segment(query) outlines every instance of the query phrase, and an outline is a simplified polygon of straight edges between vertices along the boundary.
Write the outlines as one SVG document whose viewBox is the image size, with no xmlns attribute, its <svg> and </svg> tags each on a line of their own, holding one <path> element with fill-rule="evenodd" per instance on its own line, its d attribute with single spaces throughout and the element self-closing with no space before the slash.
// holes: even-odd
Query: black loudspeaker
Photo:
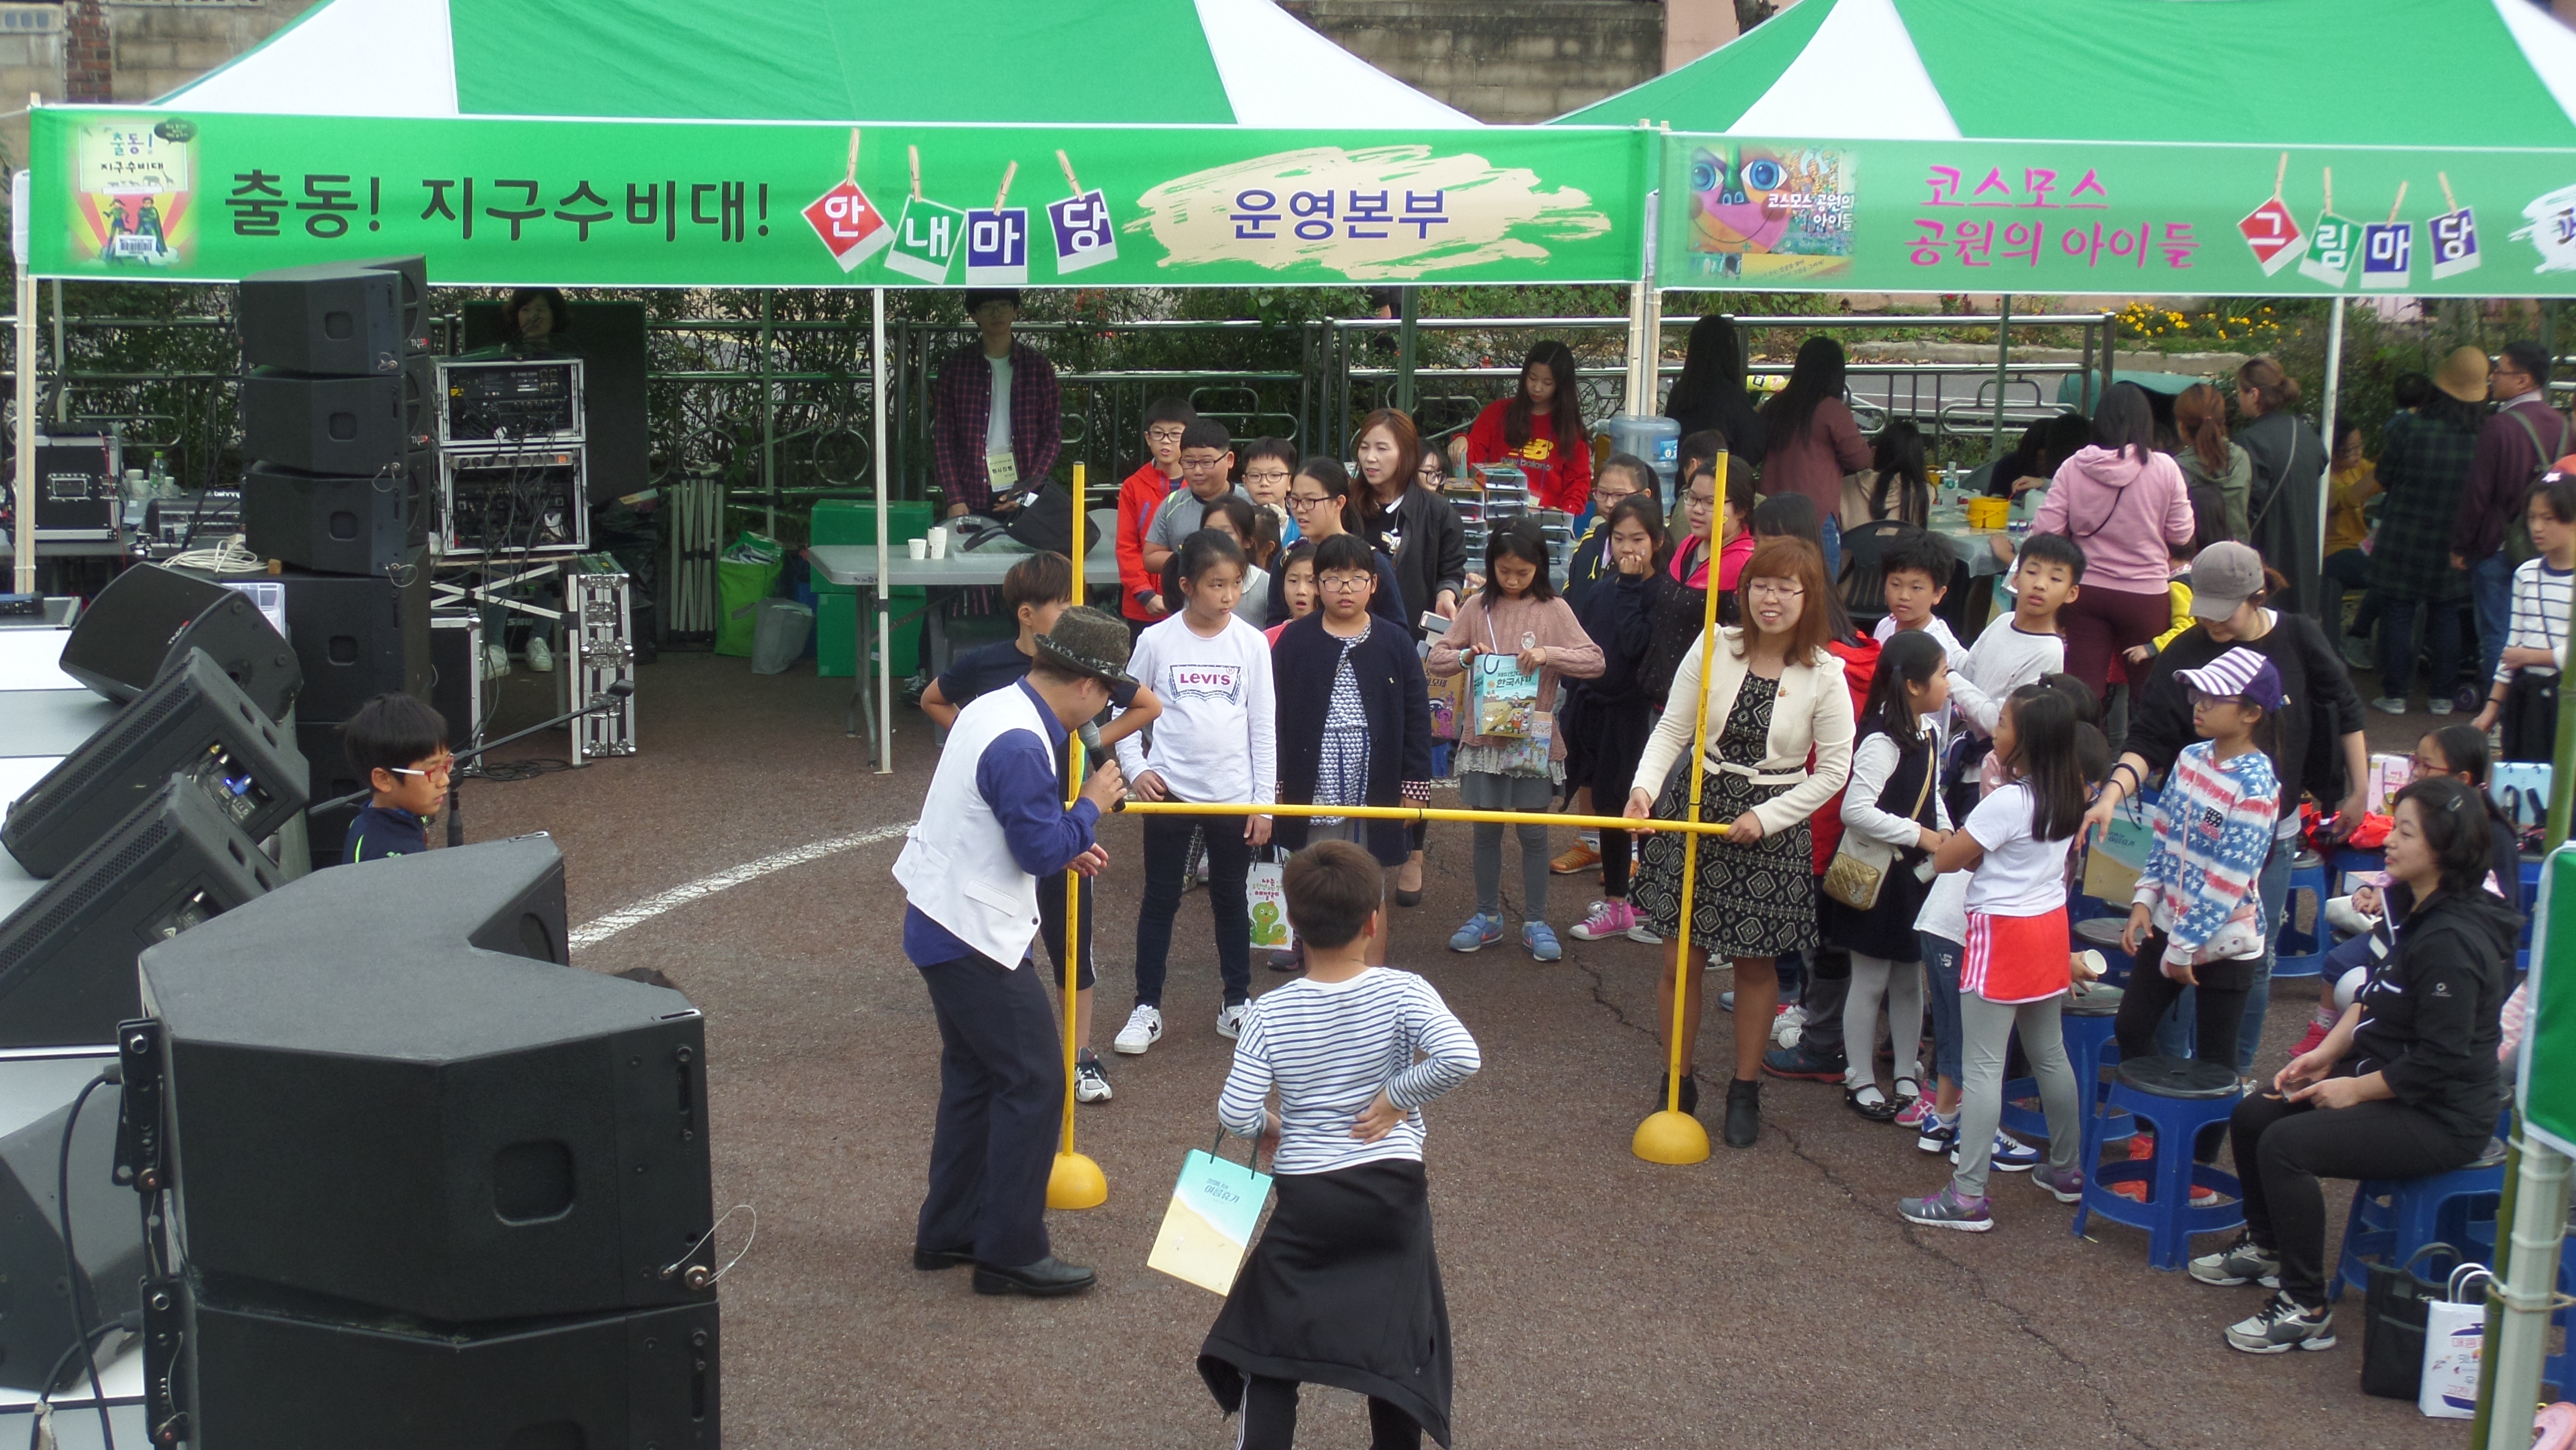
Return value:
<svg viewBox="0 0 2576 1450">
<path fill-rule="evenodd" d="M 426 328 L 414 325 L 423 304 L 417 299 L 425 295 L 425 269 L 416 278 L 405 275 L 403 259 L 388 263 L 329 263 L 275 270 L 250 276 L 241 283 L 238 323 L 246 367 L 277 368 L 303 374 L 365 377 L 395 373 Z"/>
<path fill-rule="evenodd" d="M 298 722 L 295 745 L 308 764 L 307 799 L 317 805 L 357 792 L 368 785 L 347 759 L 341 722 L 310 724 Z M 347 830 L 365 799 L 358 804 L 342 806 L 327 811 L 316 809 L 307 812 L 307 831 L 310 868 L 316 871 L 341 864 Z"/>
<path fill-rule="evenodd" d="M 253 840 L 264 839 L 306 804 L 307 766 L 279 724 L 269 719 L 202 651 L 190 650 L 179 666 L 114 718 L 16 800 L 0 828 L 0 842 L 32 876 L 51 878 L 177 774 L 187 775 Z"/>
<path fill-rule="evenodd" d="M 247 597 L 192 575 L 138 562 L 117 575 L 84 610 L 63 646 L 60 668 L 112 701 L 126 702 L 139 696 L 190 649 L 203 650 L 271 719 L 283 719 L 303 683 L 293 652 Z"/>
<path fill-rule="evenodd" d="M 179 935 L 278 887 L 284 875 L 234 823 L 220 787 L 176 775 L 0 922 L 0 1048 L 113 1042 L 117 1022 L 140 1016 L 136 960 L 146 947 Z"/>
<path fill-rule="evenodd" d="M 481 615 L 470 610 L 434 611 L 430 630 L 432 675 L 430 702 L 446 720 L 451 746 L 460 751 L 479 741 L 485 713 L 481 671 L 483 638 Z"/>
<path fill-rule="evenodd" d="M 246 466 L 241 492 L 241 528 L 253 553 L 300 568 L 344 574 L 383 574 L 402 565 L 407 551 L 425 542 L 428 515 L 424 489 L 435 485 L 435 454 L 419 449 L 396 471 L 366 476 L 306 473 L 277 464 L 255 461 Z"/>
<path fill-rule="evenodd" d="M 223 1302 L 214 1286 L 187 1297 L 182 1342 L 193 1350 L 184 1372 L 191 1442 L 201 1450 L 451 1450 L 469 1446 L 503 1450 L 608 1450 L 610 1446 L 686 1450 L 720 1444 L 719 1313 L 712 1303 L 470 1332 L 437 1332 L 370 1319 L 364 1324 L 318 1322 L 305 1305 Z"/>
<path fill-rule="evenodd" d="M 59 1364 L 67 1383 L 76 1364 L 74 1321 L 66 1288 L 58 1197 L 64 1132 L 83 1087 L 117 1059 L 111 1046 L 0 1058 L 0 1386 L 34 1393 Z M 112 1181 L 121 1089 L 110 1083 L 90 1093 L 73 1128 L 69 1166 L 73 1245 L 81 1277 L 83 1318 L 92 1330 L 136 1309 L 146 1262 L 137 1195 Z"/>
<path fill-rule="evenodd" d="M 391 372 L 369 376 L 308 376 L 265 367 L 248 373 L 241 382 L 240 407 L 244 456 L 306 473 L 370 477 L 403 471 L 411 451 L 429 446 L 432 440 L 435 375 L 430 358 L 412 355 Z"/>
<path fill-rule="evenodd" d="M 713 1249 L 702 1017 L 678 992 L 528 958 L 560 950 L 561 861 L 550 839 L 531 836 L 325 870 L 144 954 L 147 1006 L 162 1024 L 169 1153 L 191 1270 L 449 1325 L 708 1303 Z"/>
<path fill-rule="evenodd" d="M 424 550 L 413 549 L 390 575 L 321 574 L 300 570 L 283 572 L 289 637 L 306 681 L 298 702 L 298 724 L 346 722 L 369 698 L 392 691 L 428 699 L 430 682 L 430 571 Z"/>
</svg>

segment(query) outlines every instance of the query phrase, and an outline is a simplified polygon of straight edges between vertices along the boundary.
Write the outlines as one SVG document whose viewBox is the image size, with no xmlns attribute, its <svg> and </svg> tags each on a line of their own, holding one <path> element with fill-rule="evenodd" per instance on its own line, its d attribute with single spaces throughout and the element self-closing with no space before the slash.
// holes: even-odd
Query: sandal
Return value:
<svg viewBox="0 0 2576 1450">
<path fill-rule="evenodd" d="M 1921 1084 L 1916 1079 L 1909 1077 L 1899 1077 L 1895 1079 L 1893 1097 L 1900 1112 L 1913 1102 L 1923 1096 Z"/>
<path fill-rule="evenodd" d="M 1851 1109 L 1871 1122 L 1883 1123 L 1893 1121 L 1899 1110 L 1898 1106 L 1890 1101 L 1874 1082 L 1859 1087 L 1846 1089 L 1846 1100 Z"/>
</svg>

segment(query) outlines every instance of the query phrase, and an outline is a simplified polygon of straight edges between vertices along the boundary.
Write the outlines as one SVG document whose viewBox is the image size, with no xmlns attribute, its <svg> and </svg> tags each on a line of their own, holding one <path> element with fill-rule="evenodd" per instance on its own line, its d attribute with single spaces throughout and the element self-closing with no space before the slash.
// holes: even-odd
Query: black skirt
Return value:
<svg viewBox="0 0 2576 1450">
<path fill-rule="evenodd" d="M 1330 1385 L 1389 1402 L 1408 1413 L 1443 1447 L 1449 1445 L 1453 1346 L 1433 1241 L 1424 1168 L 1418 1160 L 1388 1160 L 1325 1173 L 1279 1176 L 1276 1207 L 1200 1350 L 1198 1369 L 1224 1414 L 1239 1410 L 1249 1374 Z"/>
</svg>

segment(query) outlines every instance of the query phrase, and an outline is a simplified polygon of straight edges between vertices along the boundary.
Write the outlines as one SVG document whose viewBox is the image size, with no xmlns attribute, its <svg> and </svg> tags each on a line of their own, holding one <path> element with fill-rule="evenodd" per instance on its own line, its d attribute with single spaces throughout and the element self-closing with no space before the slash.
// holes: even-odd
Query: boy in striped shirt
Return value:
<svg viewBox="0 0 2576 1450">
<path fill-rule="evenodd" d="M 1299 1383 L 1314 1380 L 1367 1396 L 1375 1446 L 1417 1445 L 1422 1430 L 1448 1444 L 1452 1346 L 1427 1207 L 1421 1107 L 1472 1077 L 1481 1064 L 1477 1044 L 1434 989 L 1417 975 L 1367 964 L 1368 943 L 1385 929 L 1383 871 L 1367 851 L 1346 841 L 1322 841 L 1294 855 L 1282 874 L 1287 913 L 1306 950 L 1307 974 L 1253 1001 L 1218 1108 L 1227 1132 L 1274 1141 L 1277 1206 L 1200 1351 L 1199 1371 L 1224 1412 L 1243 1411 L 1242 1447 L 1285 1447 L 1292 1444 Z"/>
</svg>

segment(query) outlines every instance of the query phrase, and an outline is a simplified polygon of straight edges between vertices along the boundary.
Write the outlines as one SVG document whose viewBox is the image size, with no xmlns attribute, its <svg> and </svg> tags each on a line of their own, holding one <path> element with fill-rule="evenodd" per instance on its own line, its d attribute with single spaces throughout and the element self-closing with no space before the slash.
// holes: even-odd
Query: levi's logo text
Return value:
<svg viewBox="0 0 2576 1450">
<path fill-rule="evenodd" d="M 1233 664 L 1203 665 L 1174 664 L 1166 667 L 1167 688 L 1164 692 L 1169 699 L 1194 698 L 1224 701 L 1231 704 L 1241 704 L 1242 667 Z"/>
</svg>

